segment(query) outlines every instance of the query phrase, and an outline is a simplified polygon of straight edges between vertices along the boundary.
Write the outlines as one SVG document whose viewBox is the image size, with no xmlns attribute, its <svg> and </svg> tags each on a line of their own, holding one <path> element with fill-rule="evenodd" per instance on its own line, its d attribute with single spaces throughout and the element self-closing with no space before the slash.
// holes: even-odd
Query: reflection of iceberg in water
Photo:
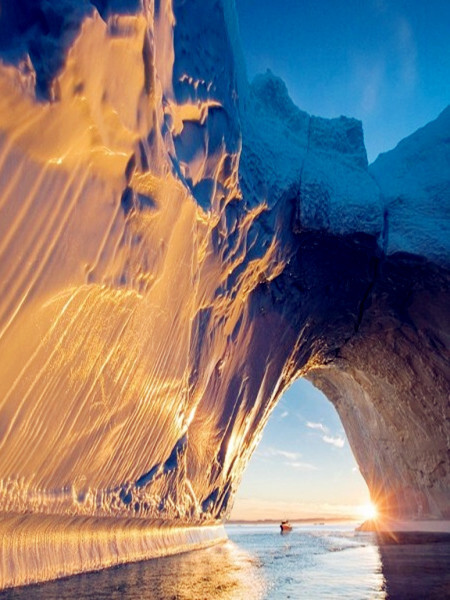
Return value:
<svg viewBox="0 0 450 600">
<path fill-rule="evenodd" d="M 388 598 L 400 599 L 407 597 L 412 600 L 449 598 L 450 592 L 450 534 L 416 534 L 410 533 L 393 536 L 380 536 L 379 545 L 381 564 L 381 570 L 385 579 L 385 587 Z"/>
<path fill-rule="evenodd" d="M 384 176 L 368 170 L 361 125 L 356 120 L 312 118 L 293 105 L 282 82 L 269 73 L 248 86 L 240 56 L 233 0 L 177 2 L 100 1 L 30 2 L 4 5 L 0 14 L 0 190 L 0 511 L 5 514 L 4 531 L 17 517 L 26 535 L 3 540 L 1 584 L 25 582 L 91 568 L 96 550 L 87 543 L 99 530 L 121 530 L 122 519 L 135 521 L 132 536 L 109 536 L 96 566 L 133 559 L 138 536 L 147 544 L 156 521 L 174 529 L 175 547 L 187 547 L 186 527 L 202 526 L 193 543 L 210 543 L 213 527 L 227 515 L 242 474 L 278 398 L 294 378 L 305 374 L 323 388 L 336 405 L 371 491 L 394 512 L 441 517 L 448 508 L 448 461 L 444 412 L 448 389 L 445 318 L 448 313 L 447 221 L 434 213 L 447 189 L 441 173 L 426 165 L 424 181 L 410 181 L 403 192 L 401 171 L 393 191 Z M 47 569 L 28 569 L 25 560 L 10 579 L 8 555 L 33 540 L 50 563 Z M 411 147 L 431 147 L 444 157 L 448 117 L 444 113 Z M 77 563 L 70 566 L 52 548 L 53 540 L 78 544 Z M 411 233 L 404 194 L 421 216 L 420 231 Z M 411 161 L 407 151 L 391 160 L 400 171 Z M 93 534 L 73 538 L 74 527 Z M 381 170 L 385 174 L 392 167 L 387 156 Z M 160 552 L 151 545 L 139 557 Z"/>
<path fill-rule="evenodd" d="M 229 541 L 223 544 L 205 550 L 122 566 L 112 571 L 104 571 L 48 583 L 32 589 L 32 595 L 29 588 L 15 590 L 14 600 L 29 600 L 30 596 L 37 600 L 91 600 L 99 598 L 126 598 L 130 600 L 168 600 L 172 599 L 185 600 L 213 599 L 218 600 L 263 600 L 267 586 L 258 563 L 252 556 Z"/>
</svg>

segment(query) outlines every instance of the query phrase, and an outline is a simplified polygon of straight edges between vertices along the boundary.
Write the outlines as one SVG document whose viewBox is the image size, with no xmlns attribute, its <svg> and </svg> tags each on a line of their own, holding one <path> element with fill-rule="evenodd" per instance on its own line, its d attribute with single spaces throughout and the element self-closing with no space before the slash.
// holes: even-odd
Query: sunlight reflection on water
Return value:
<svg viewBox="0 0 450 600">
<path fill-rule="evenodd" d="M 265 597 L 266 586 L 257 560 L 233 542 L 229 541 L 207 549 L 149 561 L 125 565 L 119 567 L 98 572 L 79 575 L 57 581 L 7 591 L 0 594 L 1 600 L 76 600 L 117 600 L 122 599 L 135 600 L 260 600 Z"/>
<path fill-rule="evenodd" d="M 288 598 L 363 600 L 386 600 L 384 577 L 382 573 L 380 553 L 372 535 L 356 535 L 352 526 L 318 527 L 297 526 L 288 536 L 280 536 L 275 526 L 260 526 L 258 527 L 228 527 L 227 531 L 231 538 L 259 559 L 268 582 L 265 600 L 284 600 Z"/>
</svg>

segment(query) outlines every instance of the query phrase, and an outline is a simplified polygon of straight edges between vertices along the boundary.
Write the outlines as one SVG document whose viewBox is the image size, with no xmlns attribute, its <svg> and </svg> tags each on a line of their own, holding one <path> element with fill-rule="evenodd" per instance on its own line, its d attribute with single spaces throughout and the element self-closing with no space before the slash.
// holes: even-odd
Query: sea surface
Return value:
<svg viewBox="0 0 450 600">
<path fill-rule="evenodd" d="M 356 533 L 352 524 L 338 525 L 295 526 L 289 534 L 281 535 L 277 525 L 242 525 L 226 526 L 230 541 L 208 549 L 160 559 L 125 565 L 94 573 L 79 575 L 57 581 L 1 592 L 0 600 L 119 600 L 256 600 L 315 599 L 364 600 L 368 599 L 413 600 L 450 599 L 450 537 L 409 536 L 397 539 L 387 538 L 381 541 L 373 533 Z"/>
</svg>

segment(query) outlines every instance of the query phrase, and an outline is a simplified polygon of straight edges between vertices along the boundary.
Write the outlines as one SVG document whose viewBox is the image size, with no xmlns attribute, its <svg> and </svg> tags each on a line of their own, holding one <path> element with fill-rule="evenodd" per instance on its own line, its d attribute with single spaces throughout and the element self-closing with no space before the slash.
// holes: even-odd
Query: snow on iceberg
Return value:
<svg viewBox="0 0 450 600">
<path fill-rule="evenodd" d="M 450 130 L 450 107 L 447 107 L 438 118 L 400 142 L 394 150 L 381 154 L 371 166 L 370 171 L 380 187 L 384 198 L 385 212 L 389 227 L 385 248 L 389 255 L 399 251 L 422 256 L 438 264 L 448 267 L 450 258 L 450 151 L 448 134 Z"/>
</svg>

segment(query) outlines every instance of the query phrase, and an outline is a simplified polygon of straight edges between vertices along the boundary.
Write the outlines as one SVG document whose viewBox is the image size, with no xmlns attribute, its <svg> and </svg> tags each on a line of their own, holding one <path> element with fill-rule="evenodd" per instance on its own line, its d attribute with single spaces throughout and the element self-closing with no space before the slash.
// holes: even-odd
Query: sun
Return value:
<svg viewBox="0 0 450 600">
<path fill-rule="evenodd" d="M 359 507 L 359 512 L 361 516 L 365 520 L 375 520 L 378 516 L 378 510 L 375 504 L 371 502 L 368 503 Z"/>
</svg>

